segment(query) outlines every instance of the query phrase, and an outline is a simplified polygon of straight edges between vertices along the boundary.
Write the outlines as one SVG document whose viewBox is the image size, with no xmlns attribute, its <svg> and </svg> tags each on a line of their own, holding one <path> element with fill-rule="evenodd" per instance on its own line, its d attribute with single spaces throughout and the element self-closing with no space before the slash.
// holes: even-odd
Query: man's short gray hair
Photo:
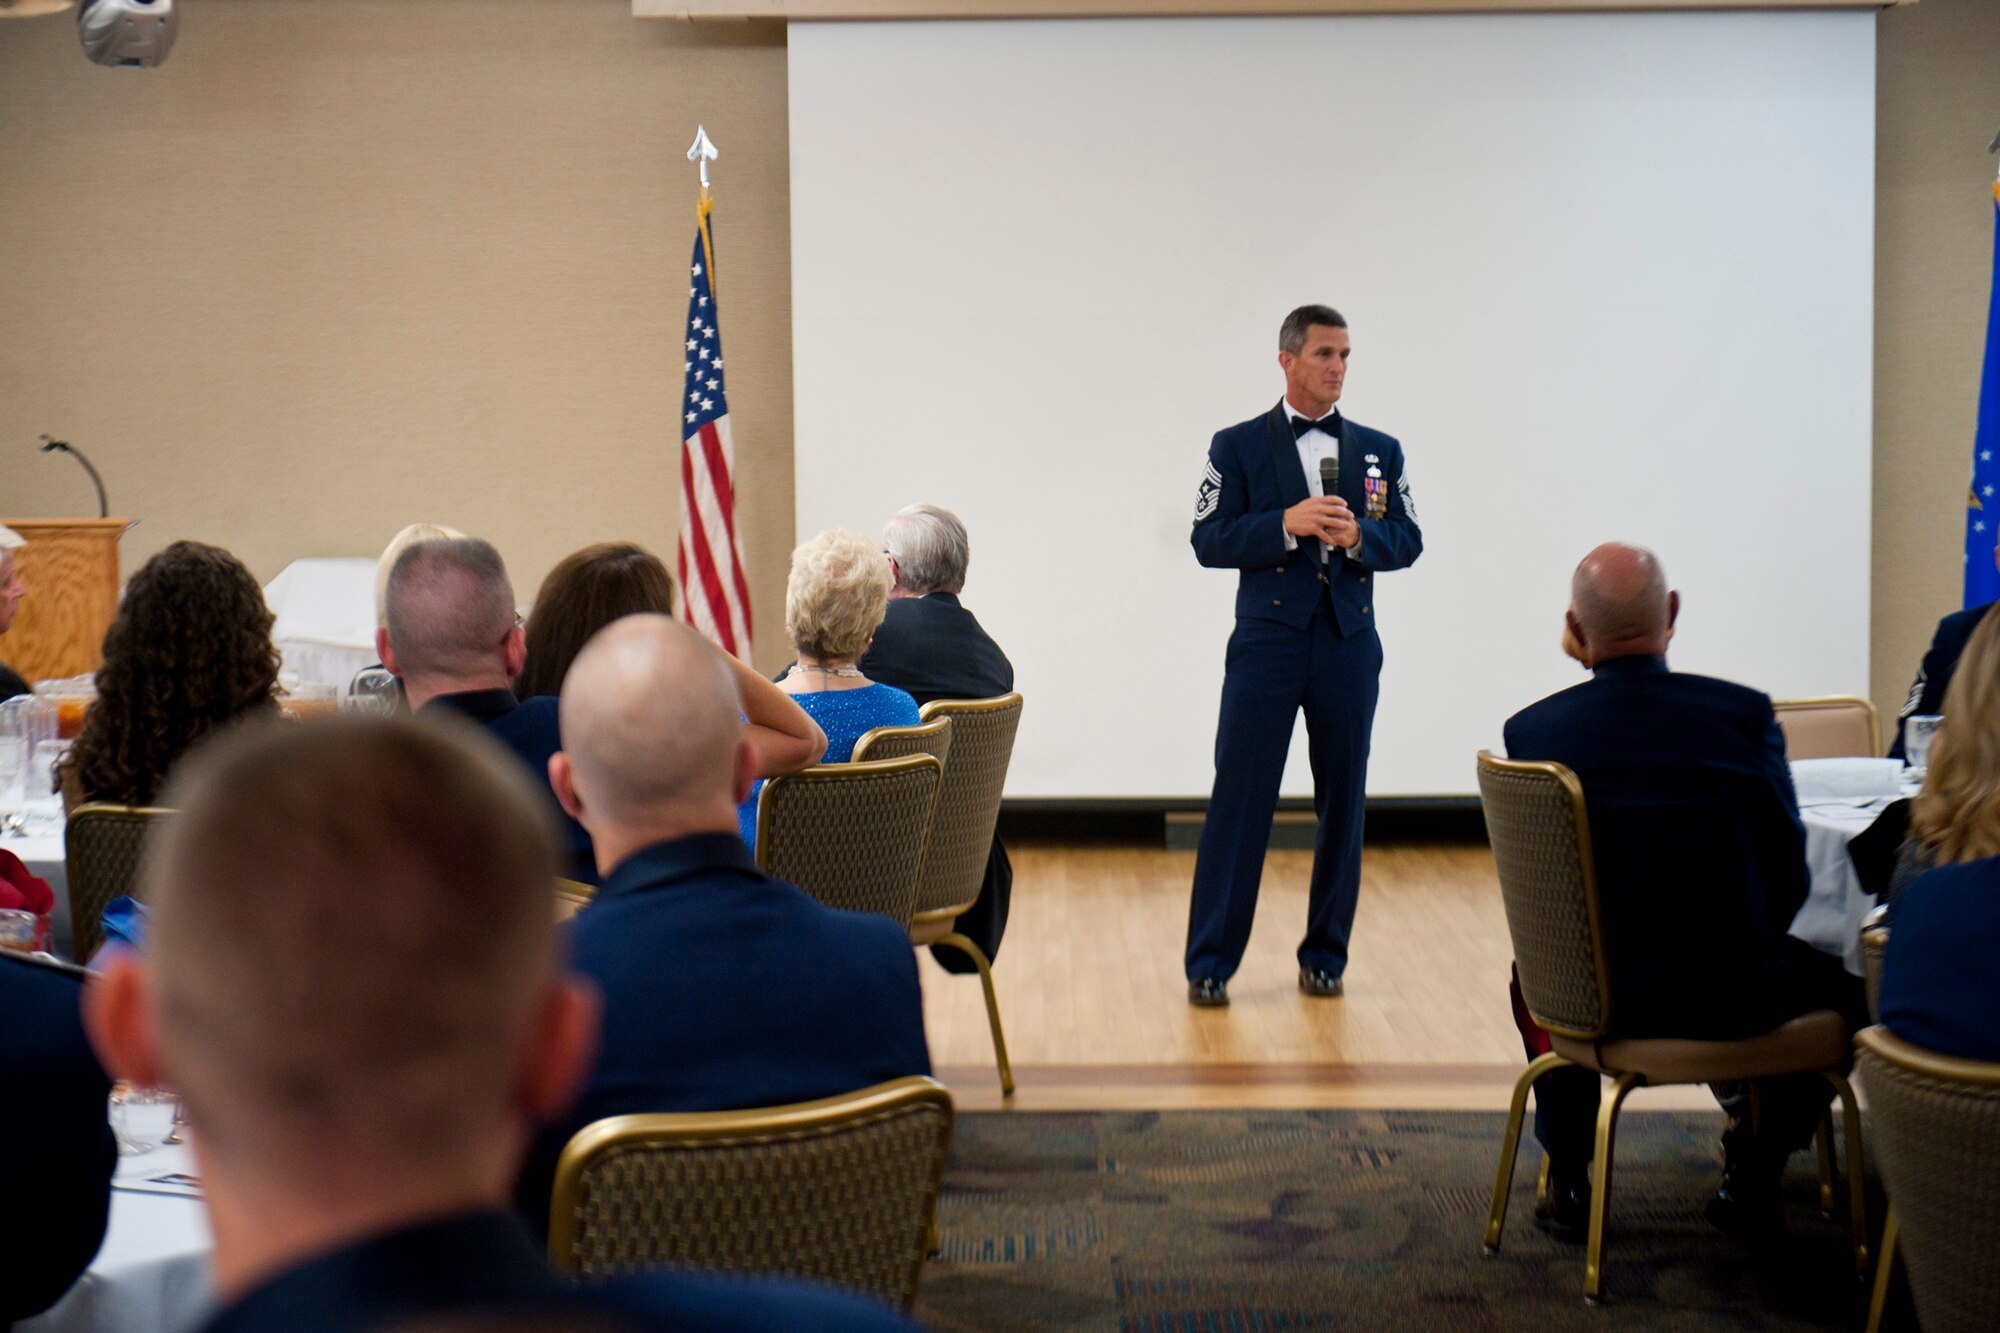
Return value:
<svg viewBox="0 0 2000 1333">
<path fill-rule="evenodd" d="M 421 540 L 404 550 L 392 566 L 385 592 L 386 629 L 399 669 L 405 675 L 472 675 L 491 668 L 515 620 L 514 594 L 503 561 L 491 543 L 475 538 Z"/>
<path fill-rule="evenodd" d="M 10 528 L 0 524 L 0 576 L 6 576 L 13 563 L 15 550 L 27 544 L 25 539 Z"/>
<path fill-rule="evenodd" d="M 953 512 L 938 506 L 919 503 L 904 508 L 891 517 L 884 531 L 884 545 L 897 564 L 898 584 L 906 591 L 919 594 L 941 591 L 955 594 L 963 590 L 969 563 L 969 537 L 963 524 Z"/>
<path fill-rule="evenodd" d="M 1310 328 L 1315 325 L 1344 329 L 1348 327 L 1345 317 L 1334 308 L 1321 304 L 1308 304 L 1295 309 L 1288 314 L 1281 325 L 1279 341 L 1280 350 L 1296 356 L 1303 348 Z"/>
</svg>

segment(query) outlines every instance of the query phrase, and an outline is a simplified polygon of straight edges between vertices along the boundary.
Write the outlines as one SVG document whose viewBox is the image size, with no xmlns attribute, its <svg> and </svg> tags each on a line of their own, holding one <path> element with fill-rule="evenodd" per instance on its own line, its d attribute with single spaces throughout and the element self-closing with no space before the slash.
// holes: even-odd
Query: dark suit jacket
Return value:
<svg viewBox="0 0 2000 1333">
<path fill-rule="evenodd" d="M 537 1228 L 545 1227 L 555 1159 L 574 1132 L 603 1117 L 628 1113 L 742 1109 L 818 1099 L 930 1070 L 914 951 L 904 930 L 889 918 L 827 909 L 797 888 L 763 874 L 736 835 L 713 833 L 659 844 L 628 857 L 607 876 L 597 898 L 570 922 L 571 968 L 596 982 L 606 1000 L 602 1047 L 596 1072 L 568 1121 L 539 1137 L 517 1197 Z"/>
<path fill-rule="evenodd" d="M 85 1038 L 79 1004 L 83 981 L 78 973 L 0 949 L 0 1142 L 8 1156 L 0 1200 L 4 1200 L 5 1238 L 0 1243 L 0 1327 L 44 1310 L 65 1292 L 95 1257 L 104 1233 L 116 1150 L 105 1107 L 111 1085 Z"/>
<path fill-rule="evenodd" d="M 569 1312 L 613 1320 L 614 1327 L 636 1330 L 767 1330 L 774 1329 L 907 1330 L 914 1327 L 894 1313 L 862 1298 L 783 1282 L 730 1280 L 675 1274 L 635 1276 L 587 1286 L 572 1286 L 556 1276 L 516 1219 L 500 1212 L 476 1212 L 400 1229 L 310 1260 L 267 1280 L 205 1324 L 203 1333 L 356 1333 L 447 1313 L 509 1314 L 525 1321 Z"/>
<path fill-rule="evenodd" d="M 1211 442 L 1207 470 L 1198 493 L 1191 543 L 1202 566 L 1239 569 L 1237 618 L 1272 620 L 1302 629 L 1321 600 L 1320 543 L 1301 538 L 1296 549 L 1287 550 L 1282 512 L 1311 494 L 1284 402 L 1268 413 L 1218 432 Z M 1363 531 L 1358 559 L 1343 551 L 1331 552 L 1325 568 L 1333 615 L 1342 637 L 1372 628 L 1373 574 L 1407 567 L 1421 555 L 1422 537 L 1411 501 L 1401 446 L 1396 439 L 1341 417 L 1339 487 Z M 1384 489 L 1381 517 L 1370 518 L 1367 497 L 1371 471 Z"/>
<path fill-rule="evenodd" d="M 16 672 L 4 663 L 0 663 L 0 701 L 32 692 L 30 684 Z"/>
<path fill-rule="evenodd" d="M 936 591 L 923 597 L 891 599 L 871 647 L 858 666 L 871 679 L 905 690 L 921 705 L 940 698 L 959 699 L 987 698 L 1011 692 L 1015 675 L 1009 659 L 954 593 Z"/>
<path fill-rule="evenodd" d="M 1512 759 L 1562 762 L 1578 775 L 1587 803 L 1613 981 L 1615 1030 L 1621 1034 L 1728 1038 L 1759 1033 L 1798 1013 L 1800 986 L 1789 957 L 1788 928 L 1809 890 L 1803 828 L 1770 698 L 1743 686 L 1693 674 L 1671 673 L 1661 657 L 1626 657 L 1603 663 L 1591 680 L 1536 703 L 1507 721 L 1504 741 Z"/>
<path fill-rule="evenodd" d="M 518 701 L 509 690 L 487 690 L 437 696 L 425 704 L 423 711 L 439 710 L 458 714 L 482 725 L 487 732 L 518 757 L 531 772 L 539 786 L 549 793 L 550 806 L 560 821 L 564 837 L 568 878 L 594 886 L 598 881 L 593 845 L 587 830 L 561 808 L 548 784 L 548 759 L 561 749 L 558 698 L 542 695 Z"/>
<path fill-rule="evenodd" d="M 1898 899 L 1882 966 L 1879 1006 L 1882 1023 L 1898 1036 L 1936 1053 L 1983 1061 L 2000 1061 L 2000 970 L 1993 962 L 2000 949 L 2000 856 L 1931 869 L 1917 878 Z"/>
<path fill-rule="evenodd" d="M 1898 718 L 1889 753 L 1890 758 L 1905 758 L 1903 722 L 1912 715 L 1942 715 L 1944 708 L 1944 698 L 1959 659 L 1974 629 L 1996 603 L 1989 603 L 1950 614 L 1940 621 Z"/>
<path fill-rule="evenodd" d="M 872 646 L 858 665 L 869 678 L 904 689 L 921 705 L 937 699 L 981 699 L 1008 693 L 1014 688 L 1014 671 L 1008 658 L 954 593 L 934 592 L 922 597 L 891 600 Z M 1010 913 L 1012 874 L 1010 858 L 996 831 L 978 900 L 955 922 L 955 929 L 977 943 L 990 961 L 997 958 Z M 932 955 L 949 972 L 968 973 L 977 970 L 971 960 L 955 948 L 934 945 Z"/>
</svg>

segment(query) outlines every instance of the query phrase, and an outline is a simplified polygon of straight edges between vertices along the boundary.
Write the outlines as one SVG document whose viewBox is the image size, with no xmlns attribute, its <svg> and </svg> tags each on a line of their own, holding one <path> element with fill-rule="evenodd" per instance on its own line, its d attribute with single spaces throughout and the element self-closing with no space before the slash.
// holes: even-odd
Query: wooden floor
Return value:
<svg viewBox="0 0 2000 1333">
<path fill-rule="evenodd" d="M 1187 1004 L 1182 963 L 1194 854 L 1147 847 L 1010 843 L 1015 870 L 1012 917 L 994 977 L 1018 1087 L 1014 1098 L 1001 1098 L 978 978 L 946 974 L 925 955 L 921 962 L 932 1061 L 963 1109 L 1051 1110 L 1225 1106 L 1347 1106 L 1503 1109 L 1524 1059 L 1506 999 L 1511 954 L 1490 853 L 1484 846 L 1393 845 L 1367 848 L 1344 999 L 1311 999 L 1297 990 L 1295 949 L 1305 921 L 1310 852 L 1274 852 L 1268 856 L 1255 929 L 1225 1009 L 1195 1009 Z M 1633 1106 L 1660 1109 L 1713 1105 L 1698 1088 L 1642 1093 Z"/>
</svg>

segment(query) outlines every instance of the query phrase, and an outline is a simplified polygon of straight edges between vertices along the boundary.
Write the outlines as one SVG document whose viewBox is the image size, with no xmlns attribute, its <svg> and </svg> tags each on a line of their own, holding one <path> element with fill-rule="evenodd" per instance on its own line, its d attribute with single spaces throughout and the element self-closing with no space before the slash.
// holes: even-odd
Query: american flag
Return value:
<svg viewBox="0 0 2000 1333">
<path fill-rule="evenodd" d="M 691 264 L 683 396 L 680 404 L 683 426 L 678 563 L 687 621 L 728 652 L 748 661 L 751 649 L 751 612 L 734 512 L 733 454 L 713 283 L 713 252 L 707 200 L 704 196 Z"/>
</svg>

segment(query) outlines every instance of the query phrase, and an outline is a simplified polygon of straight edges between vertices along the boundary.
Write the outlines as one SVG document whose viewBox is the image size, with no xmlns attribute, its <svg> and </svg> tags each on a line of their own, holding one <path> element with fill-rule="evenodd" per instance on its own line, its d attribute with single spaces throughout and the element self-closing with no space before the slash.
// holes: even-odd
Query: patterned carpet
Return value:
<svg viewBox="0 0 2000 1333">
<path fill-rule="evenodd" d="M 1488 1258 L 1479 1248 L 1503 1119 L 1499 1114 L 1378 1111 L 1257 1111 L 962 1114 L 939 1212 L 944 1251 L 927 1269 L 917 1313 L 933 1329 L 1277 1330 L 1860 1329 L 1868 1296 L 1847 1265 L 1844 1225 L 1818 1215 L 1810 1155 L 1795 1156 L 1787 1183 L 1793 1251 L 1778 1260 L 1753 1261 L 1700 1217 L 1718 1176 L 1720 1115 L 1636 1112 L 1621 1116 L 1603 1309 L 1581 1301 L 1583 1246 L 1556 1245 L 1531 1222 L 1537 1150 L 1522 1150 L 1502 1253 Z"/>
</svg>

